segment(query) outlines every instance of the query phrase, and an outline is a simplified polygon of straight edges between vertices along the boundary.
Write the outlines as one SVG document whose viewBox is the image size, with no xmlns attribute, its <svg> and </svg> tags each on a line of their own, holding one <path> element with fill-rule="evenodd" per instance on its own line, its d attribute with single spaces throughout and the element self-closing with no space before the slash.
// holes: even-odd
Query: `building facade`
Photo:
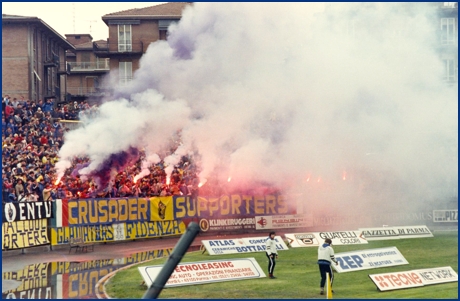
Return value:
<svg viewBox="0 0 460 301">
<path fill-rule="evenodd" d="M 184 8 L 192 3 L 186 2 L 172 2 L 143 8 L 128 10 L 109 14 L 102 16 L 102 20 L 108 25 L 108 39 L 106 45 L 101 45 L 97 43 L 93 43 L 95 53 L 98 57 L 110 59 L 110 70 L 118 76 L 118 82 L 122 85 L 132 80 L 133 72 L 139 68 L 139 63 L 140 59 L 147 49 L 150 44 L 159 40 L 166 40 L 167 36 L 167 30 L 170 24 L 180 20 Z"/>
<path fill-rule="evenodd" d="M 80 101 L 90 99 L 96 100 L 104 95 L 104 89 L 102 86 L 103 77 L 109 72 L 109 58 L 101 58 L 97 56 L 93 50 L 93 43 L 96 43 L 100 48 L 106 47 L 107 42 L 104 40 L 93 41 L 91 34 L 65 34 L 67 41 L 75 46 L 75 51 L 67 51 L 65 56 L 70 67 L 70 72 L 67 78 L 67 100 L 74 101 Z"/>
<path fill-rule="evenodd" d="M 69 73 L 69 67 L 66 62 L 66 56 L 65 54 L 67 50 L 74 51 L 75 47 L 43 21 L 36 17 L 27 17 L 2 14 L 2 94 L 18 98 L 23 97 L 34 101 L 45 100 L 50 98 L 55 99 L 57 103 L 64 101 L 66 96 L 66 78 Z"/>
<path fill-rule="evenodd" d="M 444 65 L 445 72 L 443 80 L 448 83 L 458 83 L 458 2 L 436 2 L 437 9 L 438 33 L 439 31 L 438 38 L 439 52 Z"/>
</svg>

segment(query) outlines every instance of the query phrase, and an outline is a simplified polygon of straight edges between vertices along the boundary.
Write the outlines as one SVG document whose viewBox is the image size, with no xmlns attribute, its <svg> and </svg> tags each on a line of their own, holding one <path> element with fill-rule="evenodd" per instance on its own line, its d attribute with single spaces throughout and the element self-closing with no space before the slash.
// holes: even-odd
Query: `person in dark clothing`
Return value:
<svg viewBox="0 0 460 301">
<path fill-rule="evenodd" d="M 331 265 L 332 261 L 337 265 L 338 263 L 335 258 L 334 251 L 332 247 L 331 248 L 332 243 L 332 239 L 326 238 L 323 245 L 319 246 L 318 251 L 318 261 L 319 269 L 321 277 L 320 286 L 320 294 L 323 295 L 324 293 L 324 287 L 326 282 L 327 276 L 328 272 L 330 276 L 331 285 L 332 287 L 333 279 L 333 273 Z"/>
<path fill-rule="evenodd" d="M 276 263 L 276 259 L 278 258 L 278 254 L 276 249 L 275 232 L 273 232 L 273 231 L 269 233 L 269 237 L 266 240 L 266 255 L 268 259 L 268 268 L 269 278 L 272 279 L 277 279 L 274 275 L 274 271 Z"/>
</svg>

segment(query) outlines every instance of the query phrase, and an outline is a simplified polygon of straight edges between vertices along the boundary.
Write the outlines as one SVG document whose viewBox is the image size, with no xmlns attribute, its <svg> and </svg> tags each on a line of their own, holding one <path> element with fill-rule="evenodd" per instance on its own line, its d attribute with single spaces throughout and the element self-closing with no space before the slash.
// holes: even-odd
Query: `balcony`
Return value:
<svg viewBox="0 0 460 301">
<path fill-rule="evenodd" d="M 58 72 L 59 75 L 65 74 L 70 75 L 70 63 L 66 62 L 67 63 L 60 63 L 59 69 Z"/>
<path fill-rule="evenodd" d="M 144 42 L 138 42 L 136 43 L 125 44 L 113 43 L 108 43 L 103 45 L 99 45 L 93 42 L 93 50 L 95 54 L 99 57 L 120 56 L 126 56 L 137 55 L 135 56 L 141 55 L 145 53 L 146 49 L 144 49 Z"/>
<path fill-rule="evenodd" d="M 106 95 L 109 90 L 109 87 L 67 87 L 67 93 L 71 95 L 72 96 L 79 96 L 94 97 Z"/>
<path fill-rule="evenodd" d="M 48 68 L 53 67 L 58 67 L 59 65 L 59 56 L 53 53 L 52 53 L 51 57 L 47 57 L 44 61 L 44 67 Z"/>
<path fill-rule="evenodd" d="M 110 70 L 109 60 L 101 60 L 103 61 L 89 62 L 69 62 L 70 67 L 70 71 L 73 72 L 82 72 L 101 71 L 106 72 Z"/>
</svg>

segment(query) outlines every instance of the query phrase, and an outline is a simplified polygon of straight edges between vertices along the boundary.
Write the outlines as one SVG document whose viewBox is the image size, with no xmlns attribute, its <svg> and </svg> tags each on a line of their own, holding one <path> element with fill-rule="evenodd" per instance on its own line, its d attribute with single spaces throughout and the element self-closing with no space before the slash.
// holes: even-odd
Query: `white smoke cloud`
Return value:
<svg viewBox="0 0 460 301">
<path fill-rule="evenodd" d="M 200 156 L 201 179 L 215 178 L 221 182 L 236 186 L 263 182 L 295 193 L 307 208 L 339 210 L 354 207 L 370 208 L 383 201 L 389 208 L 420 201 L 446 198 L 457 194 L 457 86 L 451 87 L 441 81 L 444 69 L 436 48 L 438 27 L 429 3 L 335 3 L 325 6 L 315 3 L 195 3 L 184 11 L 181 21 L 171 27 L 168 41 L 159 41 L 150 45 L 130 85 L 115 90 L 118 97 L 100 106 L 100 116 L 85 123 L 84 127 L 68 133 L 60 154 L 59 171 L 63 172 L 72 156 L 87 155 L 92 160 L 86 171 L 95 170 L 112 154 L 123 151 L 130 147 L 144 148 L 151 154 L 161 153 L 170 143 L 171 138 L 181 131 L 181 144 L 178 154 L 164 160 L 172 167 L 182 155 L 196 149 Z"/>
</svg>

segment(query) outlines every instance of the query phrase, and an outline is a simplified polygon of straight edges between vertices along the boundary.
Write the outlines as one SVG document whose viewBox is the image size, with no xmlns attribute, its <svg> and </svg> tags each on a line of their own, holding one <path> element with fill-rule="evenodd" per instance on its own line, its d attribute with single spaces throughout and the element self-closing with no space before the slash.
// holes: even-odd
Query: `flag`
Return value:
<svg viewBox="0 0 460 301">
<path fill-rule="evenodd" d="M 331 284 L 330 275 L 329 273 L 325 273 L 327 274 L 327 284 L 326 295 L 327 299 L 332 299 L 333 294 L 332 293 L 332 288 Z"/>
</svg>

